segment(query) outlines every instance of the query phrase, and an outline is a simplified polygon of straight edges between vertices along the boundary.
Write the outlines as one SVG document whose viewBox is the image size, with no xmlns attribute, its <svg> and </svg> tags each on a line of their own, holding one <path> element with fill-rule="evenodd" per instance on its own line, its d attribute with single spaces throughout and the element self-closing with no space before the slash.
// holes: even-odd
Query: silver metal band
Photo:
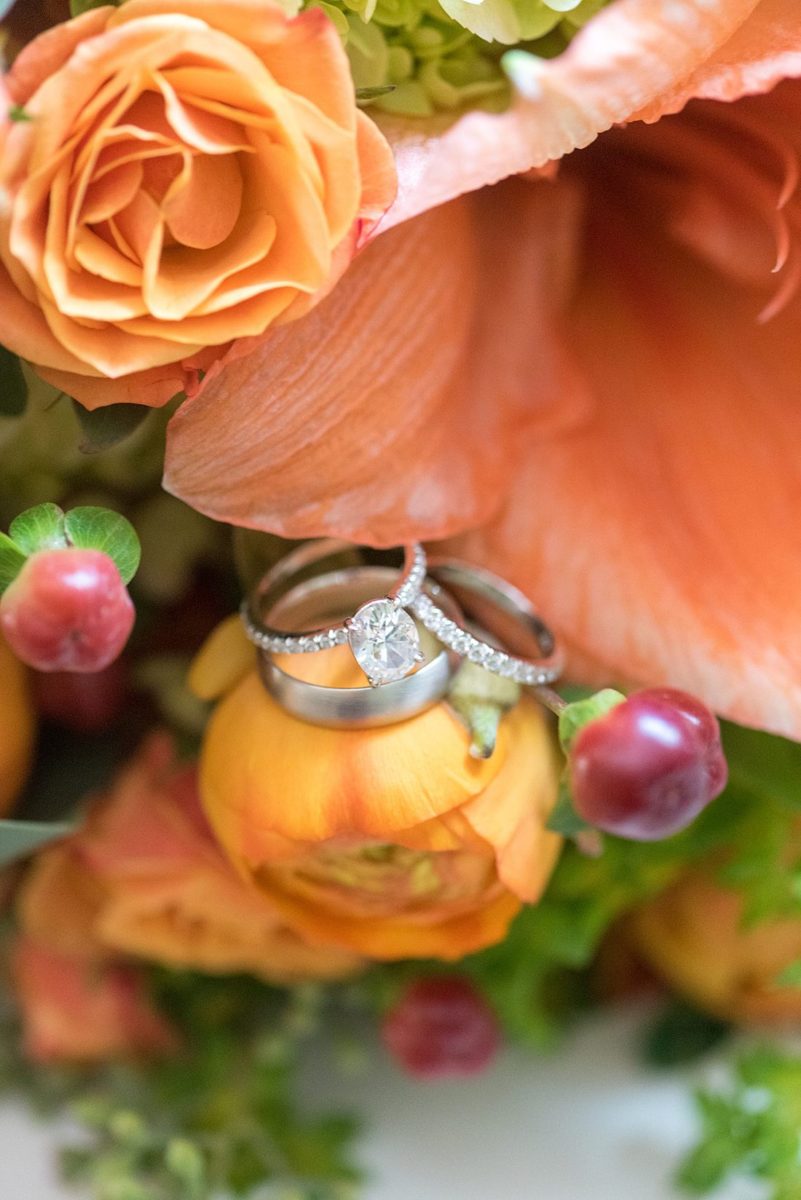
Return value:
<svg viewBox="0 0 801 1200">
<path fill-rule="evenodd" d="M 412 674 L 378 688 L 368 687 L 344 688 L 314 684 L 291 675 L 274 661 L 270 652 L 262 650 L 258 660 L 261 677 L 268 691 L 284 709 L 300 719 L 316 725 L 352 729 L 383 726 L 407 720 L 433 706 L 445 695 L 459 663 L 458 655 L 441 648 Z M 350 567 L 313 578 L 292 588 L 265 615 L 268 619 L 295 624 L 319 618 L 322 604 L 327 615 L 337 608 L 341 611 L 376 592 L 376 588 L 391 584 L 395 574 L 381 567 Z M 442 597 L 452 617 L 459 618 L 459 609 L 449 597 Z"/>
<path fill-rule="evenodd" d="M 322 568 L 326 561 L 358 550 L 352 544 L 336 539 L 319 539 L 302 545 L 291 551 L 269 571 L 242 604 L 241 615 L 248 638 L 261 649 L 273 653 L 303 653 L 316 652 L 349 643 L 350 637 L 347 619 L 300 631 L 278 625 L 274 617 L 269 623 L 266 616 L 274 610 L 276 603 L 309 567 Z M 407 608 L 419 594 L 426 575 L 426 554 L 419 542 L 403 547 L 403 563 L 400 577 L 395 576 L 394 584 L 382 598 L 390 601 L 399 608 Z"/>
<path fill-rule="evenodd" d="M 460 604 L 481 629 L 498 638 L 499 644 L 516 648 L 522 639 L 527 644 L 525 655 L 511 653 L 467 630 L 444 611 L 442 600 L 445 593 L 422 594 L 410 605 L 410 609 L 427 630 L 453 651 L 491 672 L 531 687 L 541 686 L 556 680 L 562 672 L 562 652 L 556 645 L 554 635 L 538 614 L 526 595 L 513 585 L 486 569 L 452 559 L 440 558 L 430 562 L 430 573 L 437 582 L 454 593 Z M 527 652 L 529 644 L 534 652 L 530 657 Z"/>
</svg>

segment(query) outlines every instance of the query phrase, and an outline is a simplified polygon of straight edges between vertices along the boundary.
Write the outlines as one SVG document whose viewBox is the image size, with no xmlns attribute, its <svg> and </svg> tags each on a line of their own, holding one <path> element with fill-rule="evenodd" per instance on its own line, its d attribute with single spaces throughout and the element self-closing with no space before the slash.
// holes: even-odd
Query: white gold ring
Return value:
<svg viewBox="0 0 801 1200">
<path fill-rule="evenodd" d="M 365 728 L 389 725 L 404 721 L 426 710 L 442 699 L 459 664 L 458 655 L 440 647 L 428 656 L 424 654 L 422 663 L 415 672 L 381 687 L 339 687 L 312 683 L 294 676 L 277 664 L 269 651 L 262 651 L 259 657 L 260 674 L 266 689 L 283 708 L 297 718 L 316 725 L 338 728 Z M 293 624 L 321 618 L 321 604 L 327 617 L 336 608 L 342 609 L 375 592 L 376 587 L 392 583 L 393 574 L 385 568 L 364 566 L 345 568 L 311 579 L 292 588 L 264 616 Z M 443 601 L 454 618 L 460 616 L 459 608 L 445 595 Z"/>
<path fill-rule="evenodd" d="M 242 605 L 241 613 L 247 636 L 263 651 L 274 654 L 318 652 L 347 643 L 373 688 L 404 679 L 423 660 L 418 628 L 407 610 L 420 594 L 426 575 L 426 554 L 419 542 L 403 547 L 401 573 L 393 588 L 385 595 L 367 600 L 348 618 L 298 632 L 268 622 L 265 615 L 273 611 L 278 601 L 312 568 L 317 575 L 327 561 L 354 551 L 355 547 L 338 539 L 319 539 L 300 546 L 281 559 L 265 576 Z"/>
<path fill-rule="evenodd" d="M 560 676 L 563 664 L 561 651 L 556 645 L 554 635 L 538 614 L 526 595 L 513 585 L 486 569 L 456 560 L 443 558 L 431 561 L 430 575 L 455 595 L 460 605 L 480 630 L 499 640 L 498 644 L 478 636 L 453 619 L 440 604 L 443 593 L 421 593 L 410 605 L 411 610 L 424 627 L 454 652 L 493 673 L 529 687 L 537 687 L 553 682 Z M 501 647 L 516 649 L 522 639 L 526 647 L 519 655 Z"/>
</svg>

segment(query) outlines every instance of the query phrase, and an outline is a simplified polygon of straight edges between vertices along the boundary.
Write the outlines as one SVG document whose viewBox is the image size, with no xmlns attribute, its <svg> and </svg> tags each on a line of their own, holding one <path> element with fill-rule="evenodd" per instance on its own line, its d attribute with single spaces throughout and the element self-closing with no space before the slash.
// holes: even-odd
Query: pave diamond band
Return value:
<svg viewBox="0 0 801 1200">
<path fill-rule="evenodd" d="M 488 570 L 452 559 L 439 559 L 432 562 L 429 570 L 437 583 L 454 592 L 461 606 L 476 622 L 482 634 L 486 629 L 490 637 L 496 634 L 506 645 L 514 634 L 531 644 L 535 654 L 529 657 L 512 653 L 470 631 L 451 618 L 439 604 L 444 592 L 431 589 L 431 594 L 422 593 L 409 607 L 424 627 L 454 652 L 493 673 L 529 687 L 541 686 L 555 681 L 562 672 L 562 657 L 552 633 L 539 616 L 527 596 L 514 586 Z"/>
<path fill-rule="evenodd" d="M 382 597 L 367 600 L 353 616 L 347 619 L 332 621 L 325 626 L 303 630 L 288 629 L 269 622 L 269 614 L 284 595 L 312 572 L 311 584 L 327 563 L 358 555 L 358 549 L 339 539 L 320 539 L 297 547 L 270 569 L 242 606 L 241 613 L 247 635 L 261 650 L 273 654 L 315 653 L 348 643 L 373 686 L 394 682 L 413 671 L 420 658 L 419 636 L 414 622 L 405 610 L 418 596 L 426 578 L 427 562 L 424 548 L 418 542 L 404 547 L 402 553 L 402 570 L 393 588 Z"/>
</svg>

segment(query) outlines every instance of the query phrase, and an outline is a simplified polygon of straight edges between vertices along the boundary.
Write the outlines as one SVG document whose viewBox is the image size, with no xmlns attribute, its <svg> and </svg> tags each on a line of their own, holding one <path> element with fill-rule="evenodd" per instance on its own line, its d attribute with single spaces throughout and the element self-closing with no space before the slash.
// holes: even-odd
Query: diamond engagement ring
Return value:
<svg viewBox="0 0 801 1200">
<path fill-rule="evenodd" d="M 481 633 L 487 631 L 492 640 L 486 640 L 465 628 L 444 611 L 440 602 L 444 592 L 421 593 L 410 605 L 411 610 L 423 626 L 454 652 L 493 673 L 529 687 L 543 686 L 556 680 L 562 671 L 562 655 L 549 628 L 541 619 L 526 595 L 513 585 L 486 569 L 456 560 L 443 558 L 434 560 L 428 565 L 431 576 L 454 595 Z"/>
<path fill-rule="evenodd" d="M 268 623 L 266 616 L 283 596 L 311 570 L 318 575 L 327 561 L 353 554 L 358 549 L 339 539 L 320 539 L 298 547 L 283 558 L 268 572 L 243 604 L 241 613 L 247 635 L 260 649 L 273 654 L 317 652 L 347 643 L 372 687 L 378 687 L 401 680 L 413 671 L 423 658 L 417 626 L 407 609 L 420 594 L 426 575 L 426 555 L 421 545 L 415 543 L 403 548 L 401 574 L 388 594 L 365 601 L 352 616 L 326 625 L 298 631 Z M 370 552 L 372 558 L 383 552 Z"/>
<path fill-rule="evenodd" d="M 404 721 L 432 707 L 445 695 L 461 660 L 455 653 L 439 646 L 433 637 L 429 637 L 423 662 L 415 672 L 379 687 L 346 687 L 316 684 L 295 676 L 275 661 L 271 652 L 263 650 L 259 657 L 259 670 L 266 689 L 283 708 L 294 716 L 313 724 L 337 728 L 363 728 L 389 725 Z M 391 569 L 367 566 L 352 566 L 315 577 L 290 589 L 265 615 L 267 619 L 296 626 L 347 611 L 381 587 L 390 586 L 397 575 Z M 460 610 L 446 593 L 440 598 L 453 618 L 461 618 Z"/>
</svg>

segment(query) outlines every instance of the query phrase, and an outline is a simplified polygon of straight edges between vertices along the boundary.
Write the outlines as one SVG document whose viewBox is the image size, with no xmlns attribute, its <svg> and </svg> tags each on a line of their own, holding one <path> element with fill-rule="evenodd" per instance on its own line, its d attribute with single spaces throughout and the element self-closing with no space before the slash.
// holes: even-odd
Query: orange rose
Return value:
<svg viewBox="0 0 801 1200">
<path fill-rule="evenodd" d="M 494 756 L 481 762 L 469 757 L 469 736 L 444 703 L 407 722 L 375 730 L 331 730 L 308 725 L 286 714 L 267 694 L 253 669 L 221 700 L 208 725 L 201 756 L 201 797 L 212 827 L 237 868 L 305 939 L 321 945 L 342 947 L 377 960 L 416 957 L 456 958 L 501 940 L 523 901 L 537 901 L 556 861 L 561 840 L 544 826 L 557 793 L 553 745 L 538 705 L 526 698 L 504 719 Z M 352 687 L 360 674 L 347 648 L 292 659 L 292 670 L 310 680 Z M 207 694 L 222 687 L 224 661 L 238 660 L 233 646 L 222 637 L 213 640 L 194 668 L 192 685 Z"/>
<path fill-rule="evenodd" d="M 32 118 L 4 127 L 0 179 L 4 192 L 0 230 L 0 342 L 35 364 L 42 375 L 91 408 L 121 399 L 155 406 L 197 385 L 199 369 L 207 370 L 238 339 L 253 338 L 307 310 L 345 267 L 369 221 L 380 215 L 392 199 L 395 173 L 388 147 L 370 120 L 358 111 L 347 60 L 333 25 L 319 8 L 290 20 L 272 0 L 130 0 L 121 7 L 98 7 L 37 37 L 17 58 L 6 80 L 11 99 Z"/>
<path fill-rule="evenodd" d="M 62 954 L 29 938 L 21 938 L 12 953 L 12 973 L 24 1023 L 25 1053 L 34 1061 L 103 1061 L 109 1058 L 169 1052 L 177 1047 L 177 1039 L 167 1023 L 149 1003 L 142 976 L 133 968 L 116 963 L 100 964 Z"/>
<path fill-rule="evenodd" d="M 211 973 L 248 972 L 279 984 L 304 979 L 337 978 L 355 971 L 360 964 L 353 955 L 311 948 L 285 926 L 277 910 L 256 890 L 245 885 L 218 850 L 198 803 L 193 767 L 176 768 L 169 738 L 155 734 L 121 775 L 110 794 L 96 805 L 83 829 L 74 837 L 39 855 L 20 893 L 19 919 L 26 934 L 58 953 L 104 962 L 112 955 L 127 954 Z"/>
<path fill-rule="evenodd" d="M 717 1015 L 738 1022 L 797 1022 L 801 1016 L 801 989 L 782 986 L 777 982 L 783 970 L 801 958 L 801 920 L 788 918 L 768 920 L 744 929 L 742 896 L 719 885 L 707 873 L 699 870 L 689 873 L 634 915 L 628 928 L 642 957 L 679 992 L 687 996 L 698 1006 Z"/>
<path fill-rule="evenodd" d="M 0 817 L 9 812 L 26 777 L 30 763 L 35 729 L 34 713 L 29 688 L 27 671 L 9 649 L 4 640 L 0 636 Z"/>
</svg>

